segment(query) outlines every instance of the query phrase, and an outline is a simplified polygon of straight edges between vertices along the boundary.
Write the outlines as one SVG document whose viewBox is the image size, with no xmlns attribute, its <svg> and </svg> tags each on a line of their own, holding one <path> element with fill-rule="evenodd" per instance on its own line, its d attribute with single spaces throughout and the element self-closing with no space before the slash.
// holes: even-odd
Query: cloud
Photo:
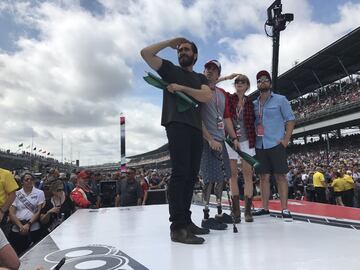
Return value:
<svg viewBox="0 0 360 270">
<path fill-rule="evenodd" d="M 190 37 L 200 45 L 201 57 L 219 58 L 222 63 L 224 75 L 235 72 L 247 73 L 255 88 L 254 77 L 259 69 L 271 69 L 271 39 L 266 37 L 263 31 L 263 25 L 266 19 L 266 8 L 274 1 L 252 0 L 225 0 L 221 2 L 214 0 L 183 1 L 179 0 L 158 0 L 154 1 L 140 0 L 98 0 L 99 12 L 94 12 L 80 5 L 80 1 L 9 1 L 0 3 L 0 12 L 12 18 L 18 28 L 12 32 L 16 50 L 11 52 L 0 47 L 0 121 L 5 124 L 6 129 L 1 131 L 4 145 L 11 147 L 21 141 L 30 144 L 32 133 L 36 144 L 59 156 L 61 152 L 61 138 L 64 138 L 64 154 L 69 157 L 71 147 L 74 156 L 78 155 L 90 163 L 99 163 L 119 160 L 119 133 L 118 118 L 121 111 L 127 116 L 127 154 L 132 155 L 155 149 L 166 142 L 165 130 L 160 125 L 161 108 L 153 100 L 141 81 L 140 67 L 144 64 L 139 55 L 140 49 L 149 44 L 173 37 L 183 35 Z M 295 60 L 303 60 L 360 24 L 359 17 L 360 5 L 351 2 L 338 6 L 339 20 L 332 24 L 324 24 L 311 20 L 315 13 L 309 1 L 290 0 L 283 3 L 284 12 L 295 12 L 295 19 L 281 35 L 279 73 L 291 68 Z M 234 89 L 230 81 L 222 84 L 227 90 Z"/>
</svg>

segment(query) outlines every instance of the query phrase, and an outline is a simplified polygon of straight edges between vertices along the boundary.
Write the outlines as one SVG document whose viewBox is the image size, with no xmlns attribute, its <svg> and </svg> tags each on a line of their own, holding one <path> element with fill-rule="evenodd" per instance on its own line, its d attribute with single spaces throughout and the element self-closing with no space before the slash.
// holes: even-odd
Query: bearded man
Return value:
<svg viewBox="0 0 360 270">
<path fill-rule="evenodd" d="M 193 68 L 198 56 L 198 51 L 196 45 L 192 42 L 184 38 L 175 38 L 151 45 L 141 50 L 141 55 L 147 64 L 159 74 L 169 84 L 167 88 L 163 93 L 163 97 L 162 118 L 161 123 L 165 128 L 167 133 L 172 172 L 168 188 L 168 196 L 170 220 L 171 224 L 170 229 L 170 236 L 172 241 L 188 244 L 203 244 L 204 238 L 196 236 L 196 234 L 208 234 L 209 230 L 198 227 L 192 222 L 190 209 L 194 185 L 197 179 L 199 170 L 202 151 L 202 124 L 200 112 L 200 108 L 191 108 L 183 112 L 178 112 L 176 108 L 177 97 L 172 93 L 180 91 L 186 94 L 195 101 L 202 102 L 209 102 L 212 96 L 206 77 L 202 74 L 194 72 Z M 180 67 L 169 61 L 161 58 L 156 54 L 167 47 L 170 47 L 177 50 L 177 55 Z"/>
</svg>

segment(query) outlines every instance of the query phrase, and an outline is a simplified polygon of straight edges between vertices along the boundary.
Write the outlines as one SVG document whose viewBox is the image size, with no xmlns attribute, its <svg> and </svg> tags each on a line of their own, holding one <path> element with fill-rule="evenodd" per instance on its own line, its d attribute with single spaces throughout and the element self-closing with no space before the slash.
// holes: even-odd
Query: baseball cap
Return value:
<svg viewBox="0 0 360 270">
<path fill-rule="evenodd" d="M 87 171 L 83 170 L 84 171 L 80 171 L 77 175 L 77 178 L 88 179 L 90 175 L 89 175 Z"/>
<path fill-rule="evenodd" d="M 206 68 L 210 65 L 215 65 L 217 67 L 219 71 L 219 76 L 221 73 L 221 65 L 219 61 L 217 60 L 209 60 L 209 61 L 205 63 L 204 67 Z"/>
<path fill-rule="evenodd" d="M 267 70 L 262 70 L 258 72 L 256 76 L 256 78 L 257 80 L 263 76 L 265 76 L 270 79 L 271 82 L 271 77 L 269 73 L 270 72 L 265 71 Z"/>
</svg>

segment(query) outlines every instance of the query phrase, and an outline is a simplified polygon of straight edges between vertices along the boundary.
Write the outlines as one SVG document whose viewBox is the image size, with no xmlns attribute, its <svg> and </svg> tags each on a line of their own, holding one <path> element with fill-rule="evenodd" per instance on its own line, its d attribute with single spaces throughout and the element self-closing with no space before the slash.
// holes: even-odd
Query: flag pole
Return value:
<svg viewBox="0 0 360 270">
<path fill-rule="evenodd" d="M 63 156 L 63 135 L 62 133 L 61 146 L 61 163 L 64 163 Z"/>
<path fill-rule="evenodd" d="M 121 112 L 120 117 L 120 165 L 121 172 L 125 172 L 126 170 L 126 162 L 125 145 L 125 118 Z"/>
<path fill-rule="evenodd" d="M 32 170 L 32 158 L 33 144 L 33 129 L 31 135 L 32 135 L 31 138 L 31 145 L 30 160 L 30 170 Z"/>
</svg>

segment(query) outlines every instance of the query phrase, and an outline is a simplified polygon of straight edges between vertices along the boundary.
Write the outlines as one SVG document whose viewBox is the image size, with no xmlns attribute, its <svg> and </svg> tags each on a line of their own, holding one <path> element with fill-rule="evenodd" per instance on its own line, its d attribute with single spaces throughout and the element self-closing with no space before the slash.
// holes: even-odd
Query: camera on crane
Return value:
<svg viewBox="0 0 360 270">
<path fill-rule="evenodd" d="M 287 23 L 289 23 L 294 20 L 294 14 L 290 13 L 288 13 L 282 14 L 282 7 L 281 0 L 277 0 L 273 2 L 273 3 L 267 10 L 268 19 L 267 20 L 265 24 L 272 27 L 273 28 L 273 32 L 278 32 L 283 31 L 286 27 Z"/>
</svg>

